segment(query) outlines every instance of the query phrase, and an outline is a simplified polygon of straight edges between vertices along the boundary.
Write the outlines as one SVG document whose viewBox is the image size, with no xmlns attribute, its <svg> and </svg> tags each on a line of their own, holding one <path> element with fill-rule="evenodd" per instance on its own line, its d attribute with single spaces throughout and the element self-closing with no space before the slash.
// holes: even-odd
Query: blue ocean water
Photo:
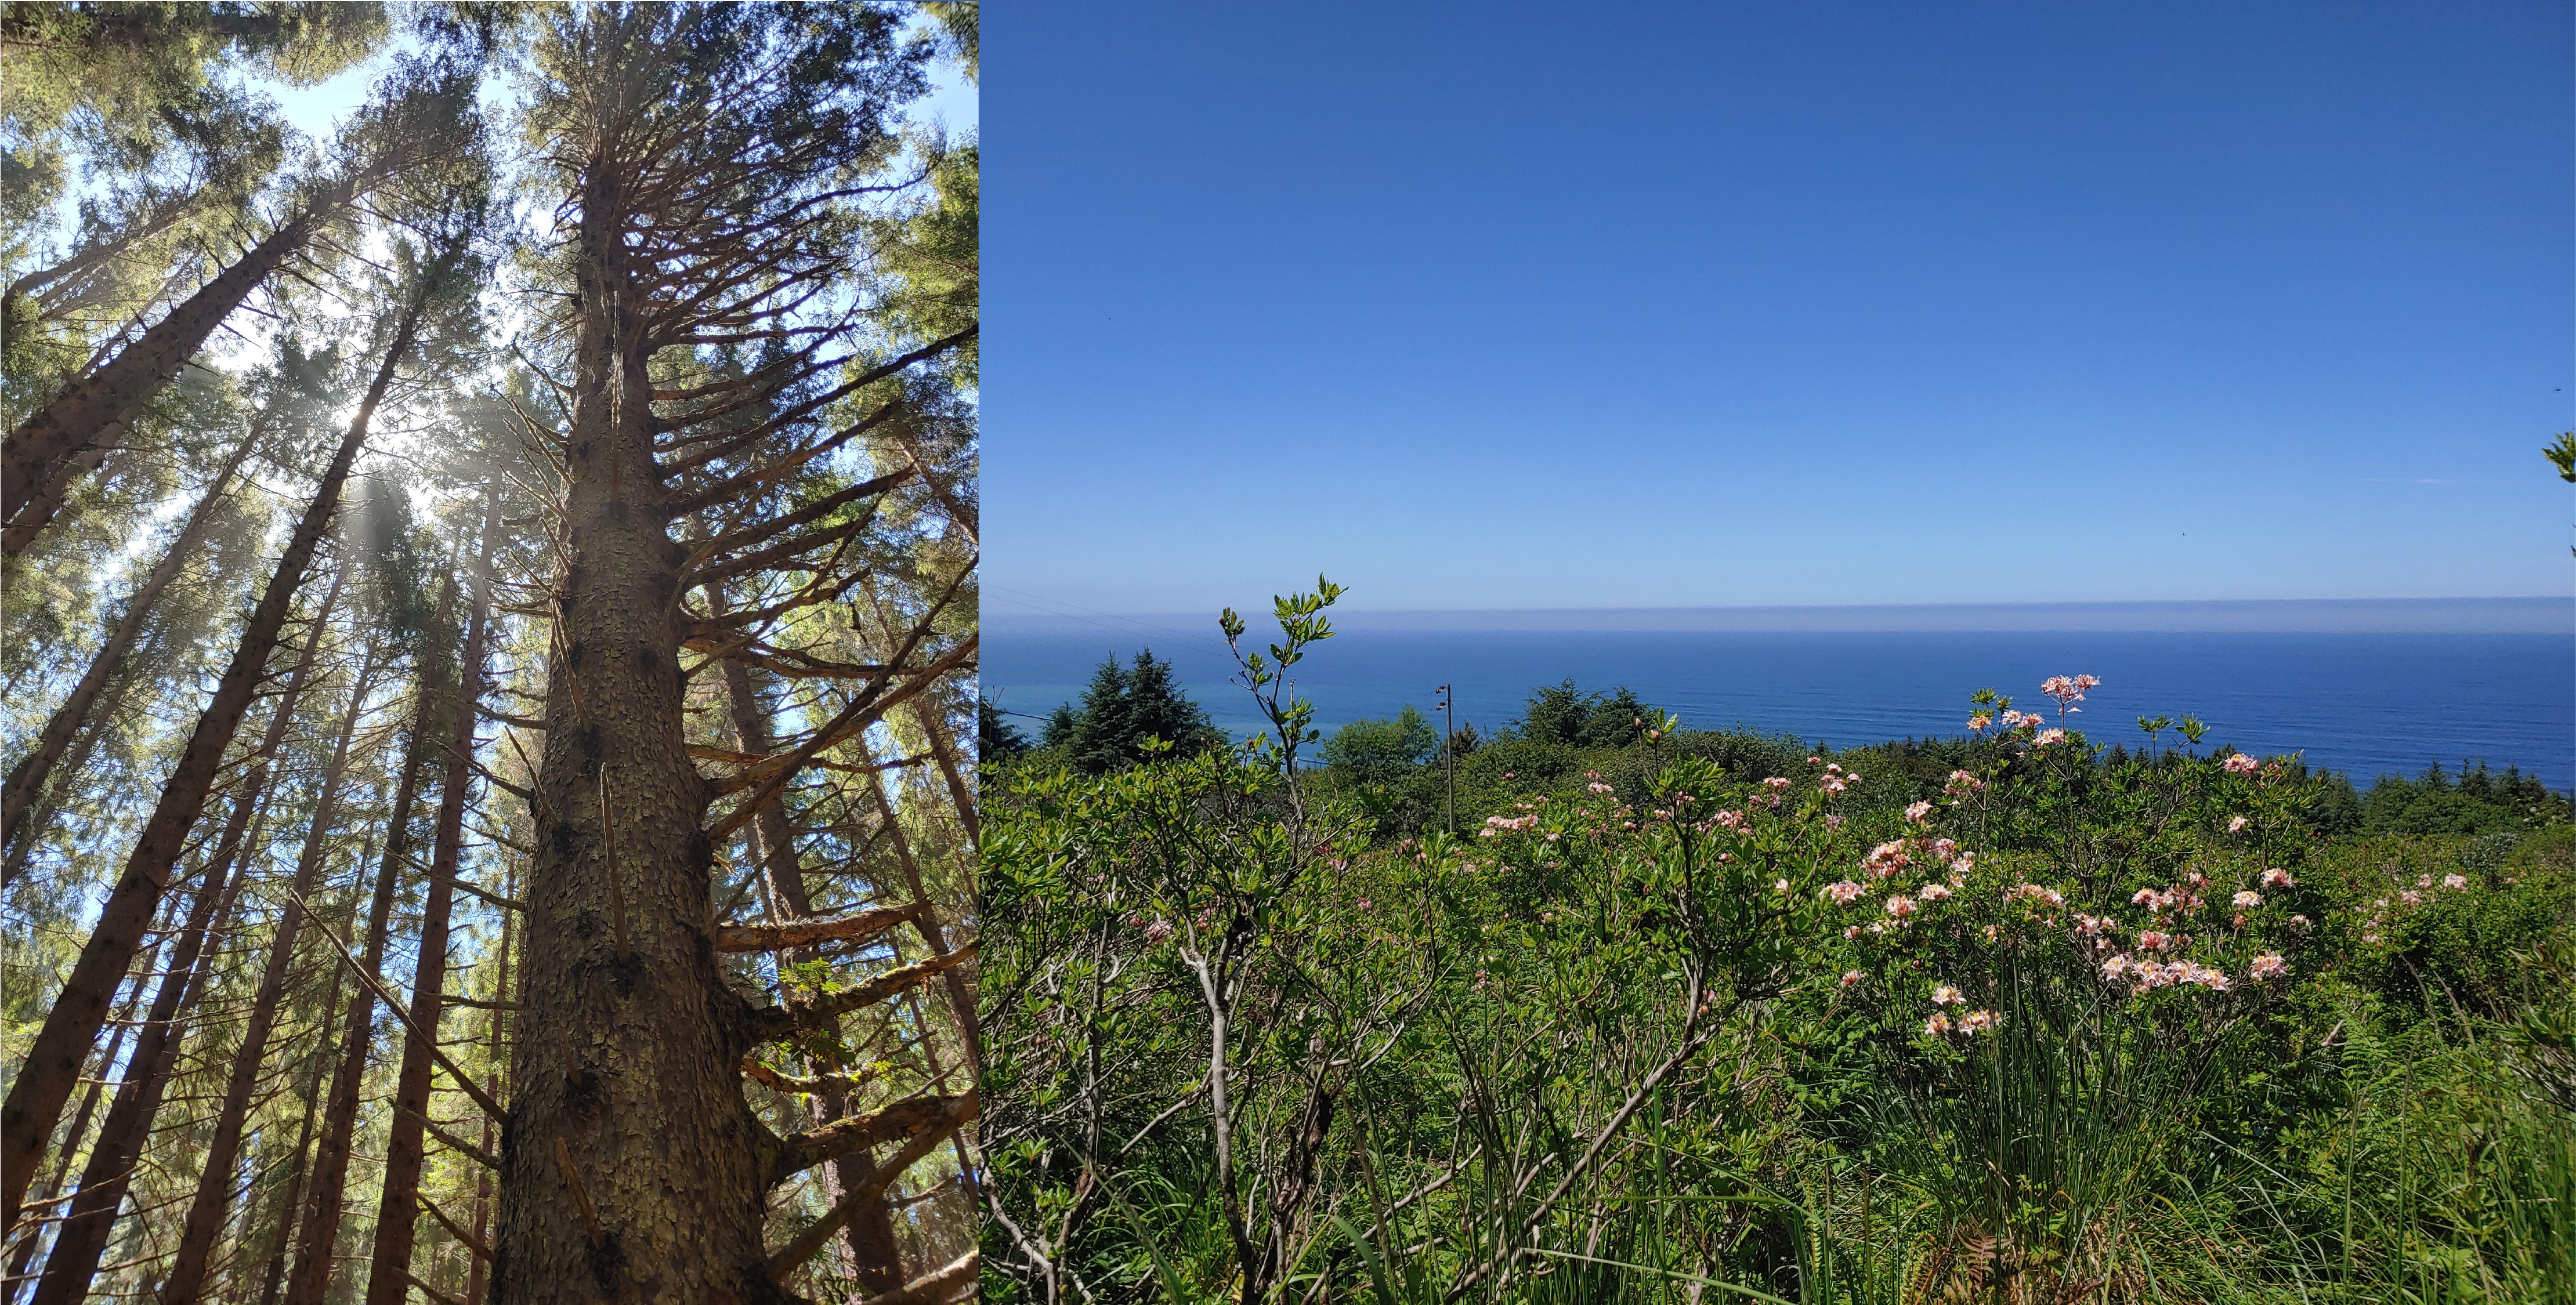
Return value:
<svg viewBox="0 0 2576 1305">
<path fill-rule="evenodd" d="M 2103 679 L 2073 723 L 2098 741 L 2137 741 L 2136 717 L 2192 714 L 2212 726 L 2208 741 L 2266 755 L 2302 751 L 2311 764 L 2344 771 L 2365 787 L 2378 776 L 2476 760 L 2538 773 L 2554 788 L 2576 789 L 2576 637 L 2567 634 L 1759 632 L 1358 631 L 1319 644 L 1298 669 L 1298 691 L 1315 701 L 1322 726 L 1391 714 L 1407 702 L 1429 711 L 1438 683 L 1455 683 L 1459 718 L 1489 732 L 1518 715 L 1532 687 L 1573 677 L 1586 690 L 1624 686 L 1697 727 L 1748 726 L 1838 746 L 1963 732 L 1970 692 L 1991 686 L 2036 709 L 2042 678 L 2091 672 Z M 1060 702 L 1076 700 L 1101 659 L 1150 646 L 1226 730 L 1239 736 L 1258 727 L 1258 717 L 1216 638 L 1103 631 L 1092 633 L 986 633 L 982 652 L 985 693 L 1007 710 L 1041 718 Z"/>
</svg>

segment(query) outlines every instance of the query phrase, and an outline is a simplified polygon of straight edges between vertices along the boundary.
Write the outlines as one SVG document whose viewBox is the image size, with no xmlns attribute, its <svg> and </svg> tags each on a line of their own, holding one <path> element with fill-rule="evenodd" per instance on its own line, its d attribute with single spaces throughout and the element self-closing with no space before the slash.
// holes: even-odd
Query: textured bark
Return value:
<svg viewBox="0 0 2576 1305">
<path fill-rule="evenodd" d="M 816 917 L 782 801 L 774 797 L 763 803 L 749 830 L 774 924 L 791 924 Z M 881 1199 L 862 1203 L 843 1228 L 833 1247 L 842 1272 L 872 1294 L 899 1288 L 903 1280 L 900 1252 L 888 1208 Z M 749 666 L 728 658 L 723 665 L 737 747 L 746 755 L 767 757 L 776 746 L 769 729 L 770 709 L 758 693 Z M 823 1170 L 827 1204 L 838 1207 L 847 1193 L 879 1186 L 873 1156 L 864 1148 L 837 1155 Z M 836 1093 L 814 1097 L 811 1115 L 817 1127 L 846 1114 L 848 1099 Z M 786 952 L 780 960 L 791 965 L 812 958 L 812 947 Z M 720 585 L 706 588 L 714 611 L 725 611 Z"/>
<path fill-rule="evenodd" d="M 293 599 L 332 516 L 376 402 L 391 368 L 364 403 L 279 561 L 208 706 L 204 709 L 150 819 L 101 911 L 79 958 L 43 1024 L 0 1111 L 0 1168 L 4 1168 L 7 1221 L 14 1221 L 34 1160 L 69 1094 L 82 1054 L 97 1036 L 114 980 L 126 970 L 212 788 L 219 766 L 265 673 Z M 318 617 L 306 650 L 308 658 L 321 631 Z"/>
<path fill-rule="evenodd" d="M 317 230 L 347 205 L 356 187 L 348 181 L 322 191 L 297 217 L 279 227 L 103 366 L 69 385 L 13 430 L 0 445 L 0 514 L 14 520 L 36 490 L 68 457 L 96 447 L 133 422 L 231 313 L 290 256 L 300 251 Z M 11 558 L 23 550 L 24 543 L 0 551 Z"/>
<path fill-rule="evenodd" d="M 229 1212 L 242 1131 L 292 970 L 296 945 L 327 855 L 346 772 L 349 748 L 372 685 L 375 651 L 372 641 L 362 660 L 333 750 L 324 772 L 293 878 L 289 897 L 267 949 L 266 967 L 233 1061 L 212 1136 L 203 1149 L 203 1168 L 171 1268 L 161 1287 L 162 1305 L 193 1305 L 202 1298 L 215 1242 Z"/>
<path fill-rule="evenodd" d="M 60 1226 L 32 1305 L 69 1305 L 86 1297 L 113 1230 L 115 1217 L 149 1136 L 173 1071 L 184 1032 L 207 983 L 216 958 L 203 949 L 206 938 L 222 936 L 239 896 L 243 876 L 231 875 L 248 829 L 258 821 L 253 813 L 265 803 L 265 754 L 246 779 L 221 844 L 207 862 L 206 879 L 161 984 L 99 1136 L 84 1167 L 80 1187 Z M 292 688 L 278 709 L 278 725 L 269 732 L 272 747 L 292 713 Z"/>
<path fill-rule="evenodd" d="M 33 749 L 12 767 L 0 792 L 0 840 L 13 842 L 19 838 L 21 821 L 34 795 L 40 791 L 99 697 L 132 648 L 157 600 L 192 557 L 234 475 L 261 433 L 254 426 L 212 480 L 155 568 L 137 588 L 74 690 L 50 716 Z"/>
<path fill-rule="evenodd" d="M 577 394 L 566 449 L 569 564 L 558 577 L 560 654 L 549 665 L 541 824 L 526 897 L 530 905 L 493 1277 L 497 1302 L 673 1300 L 720 1303 L 780 1299 L 765 1273 L 766 1167 L 775 1143 L 746 1103 L 737 1066 L 753 1045 L 749 1004 L 726 985 L 713 948 L 712 848 L 701 826 L 708 790 L 688 754 L 678 657 L 683 633 L 677 587 L 689 549 L 667 535 L 668 496 L 655 471 L 643 269 L 627 266 L 619 160 L 602 156 L 581 177 L 574 255 L 581 302 L 573 343 Z"/>
<path fill-rule="evenodd" d="M 69 501 L 76 486 L 103 465 L 113 446 L 94 445 L 60 459 L 44 473 L 39 483 L 32 487 L 25 500 L 0 530 L 0 558 L 19 558 L 42 531 L 50 525 Z"/>
<path fill-rule="evenodd" d="M 435 1038 L 443 1003 L 454 882 L 461 854 L 463 812 L 474 777 L 471 765 L 491 614 L 490 560 L 499 526 L 497 494 L 487 495 L 474 568 L 472 596 L 456 686 L 443 714 L 446 733 L 441 799 L 434 826 L 431 865 L 410 999 L 411 1019 Z M 368 1305 L 401 1305 L 405 1299 L 419 1211 L 417 1192 L 425 1151 L 423 1119 L 429 1114 L 434 1050 L 414 1036 L 406 1039 L 396 1085 L 366 1299 Z"/>
<path fill-rule="evenodd" d="M 351 1137 L 361 1102 L 364 1072 L 375 1041 L 371 1033 L 376 1001 L 373 986 L 360 982 L 350 999 L 343 1025 L 349 1032 L 327 1096 L 308 1198 L 303 1206 L 286 1297 L 287 1305 L 320 1305 L 329 1286 L 343 1210 Z M 368 912 L 362 965 L 367 975 L 380 975 L 393 904 L 410 843 L 408 830 L 428 743 L 437 722 L 434 706 L 438 695 L 426 668 L 420 677 L 416 712 L 386 826 L 385 843 Z M 441 616 L 432 628 L 447 629 L 453 594 L 452 584 L 443 594 Z"/>
</svg>

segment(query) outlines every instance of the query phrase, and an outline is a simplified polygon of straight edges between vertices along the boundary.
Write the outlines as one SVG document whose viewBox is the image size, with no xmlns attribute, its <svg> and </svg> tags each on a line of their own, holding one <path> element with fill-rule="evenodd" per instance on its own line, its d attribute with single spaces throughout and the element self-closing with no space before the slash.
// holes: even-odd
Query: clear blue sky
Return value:
<svg viewBox="0 0 2576 1305">
<path fill-rule="evenodd" d="M 1172 612 L 1254 602 L 1326 570 L 1369 609 L 2566 594 L 2576 499 L 2537 454 L 2576 399 L 2576 146 L 2566 4 L 1648 4 L 998 5 L 987 31 L 985 605 Z"/>
</svg>

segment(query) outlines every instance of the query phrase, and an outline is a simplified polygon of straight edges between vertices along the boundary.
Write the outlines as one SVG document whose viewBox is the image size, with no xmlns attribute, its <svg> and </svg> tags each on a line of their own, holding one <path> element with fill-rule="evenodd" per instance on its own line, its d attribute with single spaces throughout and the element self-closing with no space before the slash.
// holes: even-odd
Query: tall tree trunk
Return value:
<svg viewBox="0 0 2576 1305">
<path fill-rule="evenodd" d="M 12 281 L 0 297 L 13 297 L 21 293 L 35 294 L 54 283 L 92 271 L 171 229 L 210 202 L 215 193 L 212 188 L 202 187 L 191 194 L 162 205 L 159 210 L 128 227 L 72 253 L 61 262 L 28 272 Z M 52 316 L 54 304 L 45 305 L 45 315 Z M 39 299 L 60 299 L 40 294 Z"/>
<path fill-rule="evenodd" d="M 314 1165 L 310 1199 L 303 1210 L 286 1297 L 288 1305 L 320 1305 L 329 1287 L 343 1209 L 350 1143 L 360 1105 L 365 1067 L 375 1042 L 370 1033 L 375 1000 L 373 987 L 362 982 L 351 996 L 344 1026 L 351 1031 L 332 1081 Z M 368 915 L 363 965 L 368 976 L 380 975 L 393 901 L 410 846 L 408 829 L 429 742 L 437 723 L 437 689 L 432 668 L 426 658 L 419 677 L 415 715 L 387 825 L 385 846 Z M 451 583 L 443 591 L 440 618 L 432 628 L 447 629 L 454 587 Z"/>
<path fill-rule="evenodd" d="M 127 968 L 209 792 L 217 770 L 260 683 L 293 599 L 336 509 L 348 475 L 399 361 L 410 350 L 426 295 L 408 304 L 390 349 L 288 543 L 209 705 L 204 709 L 145 829 L 101 911 L 80 956 L 34 1042 L 0 1112 L 0 1197 L 5 1197 L 5 1223 L 14 1221 L 39 1152 L 66 1102 L 86 1048 L 95 1041 L 115 979 Z"/>
<path fill-rule="evenodd" d="M 498 1006 L 488 1012 L 488 1065 L 485 1081 L 485 1095 L 495 1100 L 507 1100 L 506 1083 L 500 1078 L 507 1012 Z M 511 962 L 517 922 L 516 912 L 504 911 L 493 997 L 496 1003 L 512 1002 L 514 990 L 511 980 Z M 490 1246 L 492 1175 L 488 1168 L 477 1165 L 473 1229 L 477 1241 L 484 1247 Z M 487 1255 L 470 1247 L 468 1286 L 464 1302 L 483 1302 L 489 1267 Z M 499 1122 L 485 1117 L 479 1143 L 488 1154 L 496 1144 L 495 1132 Z M 515 897 L 519 886 L 515 863 L 504 886 L 504 895 Z"/>
<path fill-rule="evenodd" d="M 12 767 L 0 792 L 0 842 L 17 839 L 21 817 L 87 718 L 91 708 L 133 646 L 156 602 L 194 554 L 236 471 L 262 433 L 255 423 L 213 479 L 151 573 L 129 598 L 125 608 L 74 690 L 49 718 L 34 748 Z"/>
<path fill-rule="evenodd" d="M 933 955 L 947 955 L 949 948 L 944 929 L 934 908 L 910 844 L 901 826 L 898 810 L 886 785 L 883 771 L 876 766 L 864 732 L 853 736 L 849 745 L 858 753 L 906 883 L 922 911 L 915 919 L 917 929 Z M 981 1064 L 980 1029 L 972 993 L 963 974 L 951 968 L 940 975 L 965 1046 L 967 1063 Z"/>
<path fill-rule="evenodd" d="M 500 502 L 496 491 L 488 491 L 475 557 L 472 594 L 454 691 L 443 716 L 446 733 L 441 798 L 435 821 L 429 878 L 410 998 L 411 1020 L 431 1038 L 436 1038 L 443 1002 L 454 880 L 460 864 L 463 814 L 474 776 L 472 762 L 491 613 L 490 559 L 497 542 Z M 418 1211 L 417 1188 L 424 1161 L 424 1120 L 429 1115 L 434 1050 L 417 1037 L 406 1037 L 394 1097 L 366 1301 L 370 1305 L 402 1305 L 407 1298 Z"/>
<path fill-rule="evenodd" d="M 945 719 L 945 708 L 936 689 L 915 696 L 909 704 L 922 731 L 950 793 L 954 810 L 969 843 L 980 848 L 980 822 L 974 787 L 965 777 Z M 903 638 L 875 585 L 868 585 L 870 604 L 886 648 L 899 647 Z M 916 454 L 913 463 L 918 469 L 922 464 Z"/>
<path fill-rule="evenodd" d="M 170 1271 L 161 1288 L 162 1305 L 193 1305 L 201 1298 L 216 1239 L 227 1217 L 243 1127 L 292 970 L 296 946 L 325 862 L 335 826 L 350 746 L 372 687 L 376 648 L 370 638 L 352 688 L 350 701 L 323 775 L 289 893 L 268 948 L 266 968 L 235 1055 L 211 1138 L 203 1149 L 204 1167 Z"/>
<path fill-rule="evenodd" d="M 344 180 L 320 194 L 297 217 L 282 225 L 163 318 L 113 360 L 65 388 L 0 441 L 0 516 L 14 519 L 45 479 L 64 459 L 116 437 L 178 373 L 211 335 L 286 259 L 300 251 L 316 231 L 349 203 L 355 184 Z M 24 544 L 0 552 L 0 556 L 15 557 Z"/>
<path fill-rule="evenodd" d="M 103 1094 L 108 1073 L 115 1068 L 146 986 L 138 978 L 116 1019 L 116 1028 L 105 1048 L 60 1147 L 55 1172 L 29 1209 L 39 1209 L 66 1190 L 72 1161 L 86 1137 L 90 1121 Z M 26 1276 L 45 1227 L 32 1221 L 22 1227 L 23 1235 L 10 1257 L 7 1272 L 10 1285 L 4 1299 L 14 1300 L 18 1293 L 15 1284 Z"/>
<path fill-rule="evenodd" d="M 31 1305 L 69 1305 L 86 1297 L 114 1228 L 117 1213 L 148 1139 L 174 1068 L 185 1029 L 210 980 L 216 957 L 204 950 L 205 940 L 223 935 L 248 874 L 231 875 L 249 830 L 265 818 L 267 750 L 246 778 L 220 845 L 207 862 L 206 878 L 98 1138 L 83 1169 L 81 1184 L 48 1256 Z M 292 712 L 301 677 L 280 700 L 277 721 L 270 730 L 271 752 Z"/>
<path fill-rule="evenodd" d="M 307 1058 L 298 1129 L 287 1176 L 273 1196 L 265 1223 L 270 1230 L 259 1299 L 263 1305 L 274 1305 L 287 1268 L 289 1248 L 299 1226 L 298 1213 L 312 1160 L 317 1104 L 332 1043 L 333 1021 L 347 977 L 342 964 L 329 962 L 333 985 L 319 1007 L 322 1024 L 319 1035 Z M 364 1046 L 370 1037 L 355 1025 L 340 1025 L 357 1045 Z M 248 1223 L 240 1240 L 248 1241 Z"/>
<path fill-rule="evenodd" d="M 803 920 L 816 917 L 782 800 L 776 796 L 764 803 L 749 827 L 773 919 Z M 846 1271 L 870 1294 L 894 1290 L 905 1282 L 889 1206 L 881 1201 L 870 1203 L 845 1224 L 836 1246 Z M 738 750 L 752 756 L 768 756 L 773 750 L 769 708 L 759 697 L 749 666 L 729 657 L 722 663 Z M 877 1174 L 874 1158 L 866 1148 L 836 1156 L 824 1169 L 826 1203 L 837 1208 L 845 1192 L 867 1187 Z M 814 1122 L 819 1126 L 847 1114 L 847 1097 L 831 1093 L 813 1100 Z M 816 948 L 784 952 L 780 960 L 792 965 L 812 958 Z M 727 609 L 720 585 L 706 588 L 713 610 L 720 614 Z"/>
<path fill-rule="evenodd" d="M 0 860 L 0 887 L 15 882 L 24 871 L 37 845 L 69 796 L 67 783 L 34 795 L 34 806 L 22 818 L 17 837 L 6 845 L 5 860 Z M 91 726 L 78 734 L 61 772 L 68 775 L 81 775 L 109 733 L 110 723 L 121 710 L 137 679 L 132 675 L 115 678 L 94 710 Z M 143 646 L 143 664 L 150 664 L 164 642 L 158 631 Z"/>
<path fill-rule="evenodd" d="M 752 1008 L 727 985 L 713 949 L 712 848 L 702 826 L 710 791 L 688 755 L 680 664 L 680 573 L 690 551 L 666 532 L 668 494 L 655 471 L 645 303 L 621 236 L 621 161 L 603 154 L 584 173 L 574 255 L 581 302 L 574 343 L 577 394 L 567 444 L 568 566 L 558 574 L 558 656 L 549 660 L 540 836 L 527 893 L 529 910 L 494 1270 L 498 1303 L 651 1299 L 725 1303 L 779 1299 L 766 1274 L 763 1229 L 775 1143 L 744 1097 L 738 1064 L 754 1043 Z"/>
</svg>

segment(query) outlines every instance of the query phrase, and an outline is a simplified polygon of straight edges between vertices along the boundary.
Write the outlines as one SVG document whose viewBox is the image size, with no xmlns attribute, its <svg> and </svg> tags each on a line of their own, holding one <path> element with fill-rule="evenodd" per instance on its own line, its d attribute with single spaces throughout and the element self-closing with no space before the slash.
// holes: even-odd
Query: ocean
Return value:
<svg viewBox="0 0 2576 1305">
<path fill-rule="evenodd" d="M 1392 714 L 1408 703 L 1429 712 L 1439 683 L 1455 684 L 1458 719 L 1489 733 L 1519 715 L 1533 687 L 1572 678 L 1587 691 L 1624 686 L 1697 728 L 1749 727 L 1834 746 L 1963 733 L 1972 691 L 1989 686 L 2036 710 L 2044 677 L 2092 673 L 2103 680 L 2071 722 L 2099 742 L 2140 742 L 2137 717 L 2193 715 L 2212 727 L 2206 741 L 2260 754 L 2303 753 L 2310 764 L 2344 772 L 2365 788 L 2378 776 L 2478 760 L 2537 773 L 2555 789 L 2576 789 L 2576 634 L 2162 632 L 1360 630 L 1317 644 L 1296 671 L 1297 690 L 1315 702 L 1321 727 Z M 1241 737 L 1261 721 L 1212 629 L 987 631 L 982 650 L 984 692 L 1005 710 L 1037 718 L 1078 697 L 1102 658 L 1151 647 L 1225 730 Z M 1040 721 L 1015 719 L 1034 738 Z"/>
</svg>

